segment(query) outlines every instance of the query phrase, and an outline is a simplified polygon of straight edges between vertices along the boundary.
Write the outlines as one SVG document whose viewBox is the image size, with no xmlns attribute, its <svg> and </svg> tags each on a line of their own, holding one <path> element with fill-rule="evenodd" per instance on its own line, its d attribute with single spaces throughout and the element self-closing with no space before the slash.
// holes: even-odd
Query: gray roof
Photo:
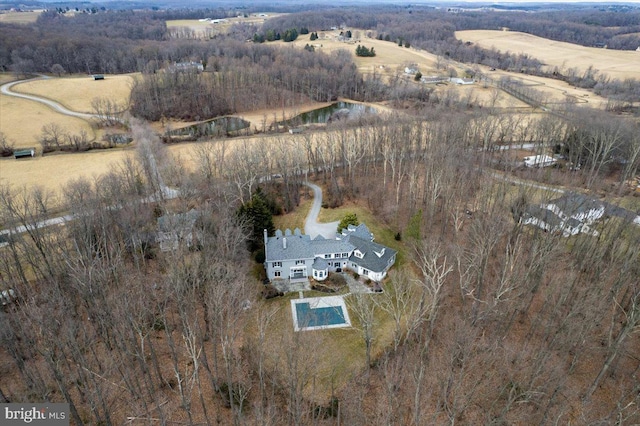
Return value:
<svg viewBox="0 0 640 426">
<path fill-rule="evenodd" d="M 368 270 L 375 272 L 383 272 L 387 267 L 391 258 L 396 254 L 396 251 L 392 249 L 365 239 L 360 238 L 354 235 L 348 235 L 348 241 L 356 247 L 360 251 L 364 253 L 363 258 L 359 258 L 354 255 L 350 256 L 349 260 Z M 384 254 L 379 257 L 376 252 L 381 253 L 384 249 Z"/>
<path fill-rule="evenodd" d="M 318 270 L 327 270 L 328 268 L 328 264 L 324 259 L 320 257 L 316 257 L 314 262 L 312 266 L 313 269 Z"/>
<path fill-rule="evenodd" d="M 598 200 L 585 196 L 585 195 L 573 192 L 569 192 L 554 200 L 549 201 L 549 203 L 557 205 L 560 209 L 563 212 L 568 216 L 586 212 L 592 210 L 597 210 L 602 208 L 604 204 Z"/>
<path fill-rule="evenodd" d="M 566 225 L 572 228 L 575 228 L 581 225 L 583 223 L 578 220 L 574 218 L 570 218 L 566 221 Z"/>
<path fill-rule="evenodd" d="M 284 237 L 280 236 L 270 237 L 267 239 L 266 250 L 266 261 L 277 261 L 299 259 L 311 259 L 315 257 L 315 253 L 310 244 L 311 241 L 308 235 L 289 235 Z M 286 249 L 285 246 L 285 239 L 286 241 Z"/>
<path fill-rule="evenodd" d="M 354 250 L 355 247 L 346 240 L 331 240 L 327 239 L 321 240 L 316 239 L 311 242 L 311 246 L 313 251 L 315 255 L 327 254 L 332 253 L 348 253 Z"/>
<path fill-rule="evenodd" d="M 608 216 L 614 216 L 633 221 L 637 216 L 637 214 L 627 209 L 589 197 L 583 194 L 573 192 L 569 192 L 558 198 L 550 201 L 548 203 L 557 205 L 565 214 L 569 216 L 589 211 L 590 210 L 597 210 L 603 207 L 605 208 L 605 214 Z"/>
<path fill-rule="evenodd" d="M 158 230 L 162 232 L 167 232 L 183 230 L 191 230 L 195 224 L 196 220 L 200 217 L 200 212 L 192 208 L 191 210 L 185 213 L 166 215 L 157 218 L 157 222 Z"/>
<path fill-rule="evenodd" d="M 535 217 L 543 221 L 552 227 L 557 227 L 561 225 L 562 221 L 559 216 L 550 210 L 542 208 L 536 205 L 528 205 L 523 215 L 525 219 L 529 217 Z"/>
<path fill-rule="evenodd" d="M 342 231 L 343 235 L 348 236 L 352 235 L 362 239 L 367 240 L 373 241 L 373 235 L 365 224 L 363 223 L 356 226 L 350 224 L 347 228 Z"/>
</svg>

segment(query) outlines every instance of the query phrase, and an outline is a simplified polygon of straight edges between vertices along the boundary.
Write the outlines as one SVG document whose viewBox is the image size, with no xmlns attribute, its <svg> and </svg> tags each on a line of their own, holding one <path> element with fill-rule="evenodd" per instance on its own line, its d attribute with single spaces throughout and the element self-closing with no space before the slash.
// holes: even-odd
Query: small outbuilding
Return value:
<svg viewBox="0 0 640 426">
<path fill-rule="evenodd" d="M 555 165 L 557 161 L 556 159 L 547 155 L 536 155 L 524 157 L 524 165 L 529 168 L 540 167 L 549 167 Z"/>
<path fill-rule="evenodd" d="M 25 158 L 30 157 L 34 157 L 35 155 L 35 148 L 26 148 L 28 149 L 23 149 L 14 151 L 14 155 L 15 159 Z"/>
<path fill-rule="evenodd" d="M 106 77 L 102 74 L 96 74 L 92 76 L 95 81 L 100 80 L 104 80 L 105 78 Z"/>
</svg>

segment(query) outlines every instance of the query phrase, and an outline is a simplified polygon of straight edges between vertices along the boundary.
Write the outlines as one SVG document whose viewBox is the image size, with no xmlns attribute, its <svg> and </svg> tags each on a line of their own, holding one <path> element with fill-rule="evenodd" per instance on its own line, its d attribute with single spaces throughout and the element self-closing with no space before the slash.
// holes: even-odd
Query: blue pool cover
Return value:
<svg viewBox="0 0 640 426">
<path fill-rule="evenodd" d="M 298 326 L 302 328 L 324 326 L 330 325 L 345 324 L 346 322 L 343 310 L 341 306 L 311 308 L 309 303 L 296 303 L 296 309 Z"/>
</svg>

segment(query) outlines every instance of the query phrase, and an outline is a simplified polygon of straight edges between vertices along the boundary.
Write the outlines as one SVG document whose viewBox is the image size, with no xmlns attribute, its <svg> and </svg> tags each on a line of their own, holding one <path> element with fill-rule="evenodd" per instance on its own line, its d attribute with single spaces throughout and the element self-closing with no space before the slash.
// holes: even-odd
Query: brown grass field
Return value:
<svg viewBox="0 0 640 426">
<path fill-rule="evenodd" d="M 81 177 L 89 178 L 102 175 L 117 167 L 126 156 L 136 154 L 133 150 L 112 149 L 71 154 L 50 154 L 46 156 L 38 156 L 32 159 L 16 160 L 12 158 L 0 159 L 0 185 L 9 184 L 15 188 L 29 188 L 39 186 L 59 196 L 60 191 L 65 184 Z"/>
<path fill-rule="evenodd" d="M 42 10 L 37 10 L 33 11 L 18 12 L 14 11 L 7 11 L 0 13 L 0 22 L 3 23 L 26 24 L 35 22 L 40 14 L 41 14 Z"/>
<path fill-rule="evenodd" d="M 133 155 L 133 150 L 113 150 L 115 151 L 53 155 L 27 161 L 0 160 L 0 182 L 6 182 L 16 186 L 29 186 L 40 185 L 57 192 L 63 184 L 79 176 L 90 176 L 106 172 L 127 155 Z M 436 69 L 437 56 L 412 48 L 399 47 L 395 43 L 363 38 L 361 44 L 375 48 L 378 56 L 371 58 L 360 58 L 355 56 L 356 43 L 346 43 L 338 40 L 338 31 L 319 32 L 321 38 L 312 43 L 321 51 L 330 52 L 341 48 L 351 52 L 361 72 L 368 73 L 374 72 L 388 76 L 399 75 L 411 84 L 415 84 L 410 77 L 404 75 L 404 67 L 410 64 L 416 64 L 424 75 L 443 74 Z M 52 122 L 60 124 L 66 131 L 76 133 L 83 128 L 93 136 L 90 124 L 83 120 L 62 115 L 39 103 L 0 95 L 0 130 L 17 143 L 16 147 L 38 146 L 36 140 L 43 125 Z M 123 102 L 128 96 L 133 75 L 109 76 L 103 81 L 94 81 L 87 77 L 57 78 L 26 83 L 17 86 L 17 90 L 42 96 L 55 100 L 74 110 L 90 111 L 95 88 L 98 84 L 109 97 Z M 460 99 L 497 107 L 521 115 L 530 113 L 530 107 L 505 93 L 484 85 L 460 86 L 448 85 L 433 87 L 439 95 L 450 94 Z M 554 80 L 498 71 L 492 72 L 482 67 L 483 71 L 495 78 L 506 76 L 523 79 L 523 84 L 529 84 L 546 93 L 555 100 L 562 102 L 568 94 L 583 104 L 600 107 L 606 101 L 584 90 L 572 88 L 565 83 Z M 252 123 L 252 127 L 260 129 L 265 120 L 268 127 L 272 121 L 291 117 L 299 113 L 326 105 L 321 103 L 310 103 L 296 108 L 254 111 L 236 114 Z M 187 167 L 194 167 L 193 143 L 169 146 L 169 151 Z M 292 135 L 281 135 L 266 139 L 261 136 L 231 139 L 227 143 L 232 147 L 242 143 L 278 143 Z M 189 123 L 170 122 L 166 123 L 152 123 L 153 128 L 159 132 L 168 125 L 176 129 Z M 309 42 L 309 37 L 304 35 L 292 44 L 300 48 Z M 460 73 L 464 72 L 466 65 L 450 63 Z M 0 82 L 9 81 L 13 76 L 0 74 Z M 364 32 L 353 31 L 355 35 L 363 36 Z M 290 46 L 282 42 L 277 42 L 273 45 Z M 55 181 L 49 176 L 56 176 Z"/>
<path fill-rule="evenodd" d="M 95 136 L 94 132 L 89 122 L 78 118 L 66 116 L 58 113 L 43 104 L 27 100 L 4 95 L 0 95 L 0 132 L 4 133 L 8 139 L 15 142 L 15 148 L 26 147 L 39 146 L 37 139 L 41 133 L 42 126 L 53 122 L 57 124 L 66 131 L 70 133 L 77 134 L 84 129 L 92 140 Z"/>
<path fill-rule="evenodd" d="M 576 68 L 580 71 L 584 71 L 590 66 L 613 78 L 620 79 L 632 78 L 640 80 L 640 52 L 612 50 L 587 47 L 569 43 L 555 41 L 520 32 L 489 30 L 456 31 L 456 37 L 460 40 L 473 42 L 484 48 L 489 48 L 493 47 L 504 52 L 509 51 L 513 53 L 525 53 L 544 62 L 548 68 L 557 67 L 561 70 L 567 70 L 571 68 Z"/>
<path fill-rule="evenodd" d="M 136 74 L 127 74 L 123 75 L 106 75 L 104 80 L 95 81 L 89 76 L 79 76 L 30 81 L 13 86 L 12 90 L 16 92 L 35 95 L 56 101 L 71 110 L 79 112 L 92 113 L 93 109 L 91 104 L 94 98 L 107 98 L 121 104 L 127 104 L 131 90 L 131 85 Z"/>
<path fill-rule="evenodd" d="M 165 22 L 169 30 L 182 27 L 190 29 L 197 35 L 201 37 L 206 38 L 211 35 L 226 33 L 233 24 L 239 23 L 260 25 L 267 19 L 283 15 L 280 13 L 268 13 L 266 18 L 258 15 L 260 14 L 252 14 L 247 17 L 240 17 L 226 18 L 226 22 L 213 23 L 196 20 L 169 20 Z M 207 16 L 203 15 L 202 19 L 207 18 Z"/>
</svg>

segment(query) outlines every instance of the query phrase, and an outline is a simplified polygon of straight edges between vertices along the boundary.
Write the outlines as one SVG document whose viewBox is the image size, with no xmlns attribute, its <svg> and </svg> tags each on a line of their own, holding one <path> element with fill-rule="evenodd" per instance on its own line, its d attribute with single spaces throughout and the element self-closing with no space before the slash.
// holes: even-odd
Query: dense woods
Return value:
<svg viewBox="0 0 640 426">
<path fill-rule="evenodd" d="M 134 115 L 150 120 L 158 120 L 162 117 L 172 117 L 184 119 L 201 119 L 213 117 L 231 112 L 302 104 L 310 100 L 322 102 L 332 101 L 340 97 L 369 101 L 381 99 L 378 80 L 366 81 L 358 72 L 349 53 L 341 51 L 328 55 L 324 53 L 297 49 L 279 49 L 266 45 L 245 43 L 229 40 L 217 44 L 210 51 L 211 55 L 206 61 L 208 73 L 186 72 L 161 72 L 145 74 L 133 88 L 131 98 L 131 110 Z"/>
<path fill-rule="evenodd" d="M 500 138 L 491 132 L 496 116 L 432 109 L 419 117 L 394 116 L 362 126 L 332 126 L 312 139 L 301 136 L 264 138 L 258 143 L 205 143 L 194 146 L 197 167 L 192 173 L 181 167 L 142 124 L 134 128 L 140 156 L 94 182 L 81 180 L 66 186 L 62 201 L 75 219 L 60 229 L 27 227 L 28 233 L 12 235 L 0 253 L 0 286 L 17 290 L 18 303 L 1 312 L 3 378 L 0 388 L 5 400 L 48 399 L 70 402 L 73 423 L 120 424 L 128 418 L 235 424 L 336 424 L 366 425 L 375 424 L 594 423 L 639 422 L 637 383 L 640 291 L 637 286 L 640 229 L 632 223 L 610 217 L 601 225 L 599 237 L 583 234 L 570 239 L 516 223 L 510 211 L 520 203 L 541 199 L 537 189 L 493 177 L 491 167 L 514 173 L 512 162 L 495 162 L 475 149 Z M 273 322 L 278 300 L 262 302 L 256 299 L 262 285 L 251 273 L 246 242 L 255 231 L 234 212 L 254 197 L 260 177 L 279 175 L 278 181 L 261 185 L 280 199 L 292 187 L 299 194 L 303 168 L 311 177 L 345 199 L 358 199 L 387 227 L 401 235 L 406 265 L 393 270 L 383 294 L 351 301 L 358 323 L 384 314 L 398 321 L 388 346 L 379 347 L 384 332 L 377 321 L 368 322 L 363 336 L 373 342 L 370 365 L 336 381 L 331 397 L 311 385 L 322 376 L 313 360 L 323 332 L 294 333 L 280 341 L 275 330 L 292 330 L 286 315 L 281 325 Z M 202 213 L 197 223 L 198 251 L 181 245 L 177 251 L 161 252 L 153 241 L 157 217 L 169 211 L 184 211 L 195 206 Z M 1 222 L 28 225 L 43 219 L 51 204 L 50 194 L 39 191 L 24 193 L 3 187 L 0 197 Z M 549 146 L 572 135 L 575 130 L 552 115 L 534 122 L 501 121 L 505 135 L 531 135 Z M 181 188 L 179 199 L 145 203 L 163 182 Z M 577 175 L 531 171 L 529 177 L 554 180 Z M 593 189 L 617 190 L 623 183 L 612 185 L 600 177 L 592 180 Z M 637 130 L 615 141 L 639 145 Z M 348 355 L 329 354 L 337 365 Z M 592 167 L 585 164 L 584 177 L 588 182 Z M 597 164 L 592 173 L 604 173 Z"/>
</svg>

